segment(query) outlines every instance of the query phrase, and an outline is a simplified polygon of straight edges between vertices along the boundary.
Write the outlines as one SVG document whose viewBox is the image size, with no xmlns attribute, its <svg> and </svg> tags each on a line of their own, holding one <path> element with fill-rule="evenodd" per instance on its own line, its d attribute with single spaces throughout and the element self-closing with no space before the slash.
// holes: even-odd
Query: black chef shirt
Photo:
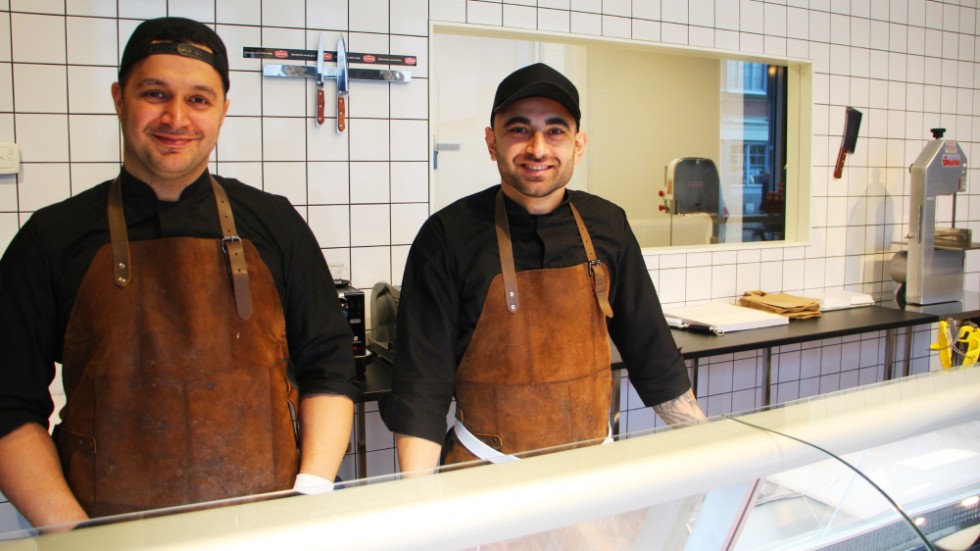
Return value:
<svg viewBox="0 0 980 551">
<path fill-rule="evenodd" d="M 421 228 L 408 255 L 398 308 L 397 335 L 392 394 L 383 408 L 383 420 L 391 431 L 442 442 L 446 429 L 446 417 L 454 392 L 455 371 L 471 339 L 493 277 L 501 272 L 494 222 L 494 200 L 500 186 L 495 186 L 460 200 L 433 215 Z M 568 201 L 573 202 L 584 220 L 599 259 L 609 267 L 612 283 L 609 297 L 615 316 L 607 321 L 610 333 L 628 369 L 629 377 L 644 403 L 651 406 L 676 398 L 691 388 L 685 365 L 670 332 L 638 244 L 622 209 L 599 197 L 580 191 L 568 191 L 561 205 L 552 214 L 532 215 L 505 196 L 517 271 L 567 267 L 588 262 Z"/>
<path fill-rule="evenodd" d="M 29 421 L 46 426 L 53 407 L 48 388 L 55 374 L 54 362 L 60 362 L 65 332 L 77 290 L 98 249 L 109 242 L 107 204 L 109 181 L 36 212 L 17 234 L 0 260 L 0 387 L 0 437 Z M 287 200 L 234 180 L 215 176 L 229 196 L 239 236 L 253 242 L 272 275 L 282 301 L 292 366 L 301 394 L 322 393 L 341 394 L 356 400 L 360 390 L 354 368 L 351 330 L 340 309 L 337 293 L 319 246 L 305 222 Z M 121 179 L 128 236 L 131 241 L 172 237 L 222 237 L 208 171 L 184 190 L 178 202 L 159 201 L 151 187 L 122 171 Z M 106 276 L 111 278 L 111 268 L 106 266 Z"/>
</svg>

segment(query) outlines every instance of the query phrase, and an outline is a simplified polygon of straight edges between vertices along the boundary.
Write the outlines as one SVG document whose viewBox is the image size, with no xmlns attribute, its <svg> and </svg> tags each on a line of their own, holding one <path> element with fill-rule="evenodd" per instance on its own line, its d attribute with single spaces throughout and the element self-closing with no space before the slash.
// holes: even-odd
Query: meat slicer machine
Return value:
<svg viewBox="0 0 980 551">
<path fill-rule="evenodd" d="M 890 269 L 893 279 L 900 283 L 896 293 L 897 302 L 918 305 L 925 305 L 962 300 L 964 277 L 965 251 L 980 247 L 972 243 L 972 232 L 968 229 L 936 228 L 937 196 L 953 195 L 953 225 L 955 225 L 955 193 L 966 191 L 967 173 L 967 159 L 957 141 L 943 139 L 945 128 L 933 128 L 932 132 L 934 139 L 928 143 L 910 167 L 911 183 L 909 218 L 909 232 L 904 240 L 895 244 L 907 245 L 907 249 L 894 254 Z"/>
</svg>

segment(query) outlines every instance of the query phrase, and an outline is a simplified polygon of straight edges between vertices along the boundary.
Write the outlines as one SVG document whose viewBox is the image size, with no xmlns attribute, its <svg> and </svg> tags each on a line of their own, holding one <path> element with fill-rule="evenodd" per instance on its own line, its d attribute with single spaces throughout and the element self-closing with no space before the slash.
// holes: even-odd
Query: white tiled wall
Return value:
<svg viewBox="0 0 980 551">
<path fill-rule="evenodd" d="M 810 59 L 814 62 L 811 241 L 805 246 L 709 252 L 659 253 L 646 256 L 652 278 L 667 305 L 729 299 L 749 288 L 791 292 L 834 287 L 873 292 L 891 289 L 887 267 L 892 241 L 899 239 L 907 225 L 907 166 L 921 149 L 931 127 L 944 126 L 971 159 L 980 133 L 980 72 L 977 65 L 977 0 L 95 0 L 0 0 L 0 142 L 17 142 L 24 161 L 19 175 L 0 176 L 0 251 L 32 211 L 82 190 L 117 173 L 120 143 L 109 94 L 121 48 L 140 19 L 176 14 L 215 24 L 231 55 L 231 110 L 213 159 L 215 171 L 289 197 L 309 222 L 331 264 L 341 262 L 355 285 L 367 290 L 380 279 L 399 283 L 409 242 L 428 212 L 428 21 L 447 21 L 656 42 Z M 353 84 L 347 133 L 340 134 L 312 125 L 312 83 L 260 77 L 260 60 L 239 58 L 242 46 L 310 47 L 319 31 L 329 45 L 343 32 L 351 51 L 415 54 L 420 61 L 410 85 Z M 871 334 L 774 349 L 773 362 L 777 369 L 773 398 L 783 401 L 882 379 L 883 335 Z M 701 360 L 697 395 L 710 415 L 760 406 L 762 353 L 752 352 Z M 864 111 L 861 138 L 841 180 L 830 178 L 848 104 Z M 368 413 L 369 473 L 382 474 L 396 468 L 391 440 L 371 404 Z M 956 225 L 980 231 L 980 194 L 973 187 L 956 202 Z M 657 422 L 624 382 L 625 428 L 646 428 Z M 915 331 L 913 371 L 930 369 L 928 328 Z M 980 260 L 972 253 L 967 258 L 967 289 L 980 291 Z M 952 202 L 940 199 L 939 215 L 949 221 Z M 4 513 L 0 508 L 0 530 L 13 528 Z M 343 475 L 353 475 L 353 458 L 347 458 Z"/>
</svg>

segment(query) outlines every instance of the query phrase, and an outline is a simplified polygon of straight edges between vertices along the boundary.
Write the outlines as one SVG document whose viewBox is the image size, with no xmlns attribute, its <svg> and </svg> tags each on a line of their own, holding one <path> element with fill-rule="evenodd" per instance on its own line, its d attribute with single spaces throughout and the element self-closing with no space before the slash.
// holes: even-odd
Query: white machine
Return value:
<svg viewBox="0 0 980 551">
<path fill-rule="evenodd" d="M 945 128 L 933 128 L 932 132 L 934 139 L 928 143 L 910 167 L 911 181 L 910 206 L 910 230 L 906 238 L 907 250 L 896 253 L 891 262 L 891 276 L 901 284 L 898 290 L 900 296 L 904 290 L 904 303 L 924 305 L 962 300 L 964 273 L 965 251 L 974 247 L 970 229 L 936 228 L 936 204 L 938 195 L 954 195 L 953 209 L 955 217 L 955 194 L 966 190 L 967 172 L 967 158 L 956 141 L 943 139 Z"/>
</svg>

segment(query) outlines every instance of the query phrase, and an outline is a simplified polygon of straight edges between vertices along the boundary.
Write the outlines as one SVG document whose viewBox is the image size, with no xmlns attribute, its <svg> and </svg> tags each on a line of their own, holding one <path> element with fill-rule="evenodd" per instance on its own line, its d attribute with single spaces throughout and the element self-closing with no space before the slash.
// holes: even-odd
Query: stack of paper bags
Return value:
<svg viewBox="0 0 980 551">
<path fill-rule="evenodd" d="M 781 315 L 796 320 L 815 318 L 821 316 L 819 302 L 810 298 L 797 296 L 784 293 L 769 293 L 760 290 L 746 291 L 738 300 L 739 305 Z"/>
</svg>

